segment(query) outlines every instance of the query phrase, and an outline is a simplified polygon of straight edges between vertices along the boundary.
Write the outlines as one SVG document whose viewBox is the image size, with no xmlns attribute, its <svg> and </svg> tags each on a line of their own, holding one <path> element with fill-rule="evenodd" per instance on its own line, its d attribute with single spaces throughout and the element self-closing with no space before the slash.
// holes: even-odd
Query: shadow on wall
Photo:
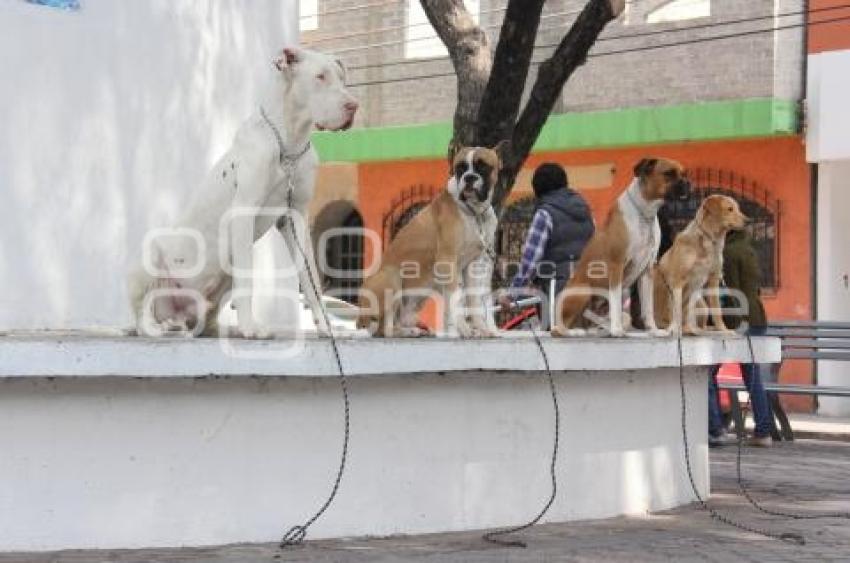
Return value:
<svg viewBox="0 0 850 563">
<path fill-rule="evenodd" d="M 79 328 L 128 325 L 130 318 L 126 303 L 125 274 L 129 262 L 137 258 L 146 229 L 171 224 L 191 190 L 200 184 L 208 168 L 227 147 L 240 122 L 251 113 L 272 53 L 298 32 L 294 0 L 252 0 L 116 2 L 112 0 L 87 0 L 80 12 L 68 13 L 16 1 L 0 4 L 0 70 L 7 78 L 0 90 L 0 224 L 0 329 Z"/>
</svg>

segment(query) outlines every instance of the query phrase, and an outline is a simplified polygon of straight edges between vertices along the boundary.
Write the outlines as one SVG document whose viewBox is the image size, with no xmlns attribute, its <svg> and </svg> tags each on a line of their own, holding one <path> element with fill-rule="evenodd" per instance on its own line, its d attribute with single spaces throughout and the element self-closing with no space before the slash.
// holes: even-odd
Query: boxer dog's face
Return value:
<svg viewBox="0 0 850 563">
<path fill-rule="evenodd" d="M 664 158 L 644 158 L 634 167 L 634 175 L 641 180 L 642 195 L 648 200 L 659 200 L 666 199 L 679 200 L 686 199 L 690 196 L 691 186 L 687 178 L 683 166 L 675 160 Z"/>
<path fill-rule="evenodd" d="M 345 86 L 346 70 L 339 60 L 317 52 L 294 47 L 286 47 L 279 54 L 273 63 L 284 77 L 290 96 L 305 105 L 315 127 L 320 130 L 346 130 L 351 127 L 359 103 L 347 90 Z"/>
<path fill-rule="evenodd" d="M 498 180 L 501 164 L 498 148 L 464 147 L 457 150 L 452 160 L 452 173 L 448 187 L 450 193 L 458 200 L 474 206 L 481 206 L 490 204 L 494 188 Z"/>
</svg>

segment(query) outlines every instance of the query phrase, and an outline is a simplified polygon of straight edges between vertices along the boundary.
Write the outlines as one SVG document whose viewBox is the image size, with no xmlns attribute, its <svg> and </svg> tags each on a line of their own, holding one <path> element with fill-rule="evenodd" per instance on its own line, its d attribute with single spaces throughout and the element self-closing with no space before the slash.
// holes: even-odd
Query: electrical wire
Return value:
<svg viewBox="0 0 850 563">
<path fill-rule="evenodd" d="M 607 36 L 602 36 L 597 40 L 597 44 L 609 41 L 634 39 L 672 33 L 679 33 L 711 28 L 728 26 L 780 18 L 802 16 L 808 13 L 815 13 L 850 8 L 850 4 L 835 6 L 813 9 L 758 16 L 754 16 L 686 26 L 669 29 L 659 29 L 633 33 Z M 391 61 L 361 65 L 355 65 L 347 67 L 348 71 L 362 70 L 374 68 L 384 68 L 412 64 L 421 64 L 425 62 L 436 62 L 417 59 L 399 59 Z M 535 45 L 533 49 L 537 50 L 557 47 L 558 43 L 548 43 Z M 438 62 L 448 62 L 448 59 L 442 58 Z"/>
<path fill-rule="evenodd" d="M 371 3 L 345 7 L 332 10 L 327 10 L 323 12 L 316 12 L 316 13 L 300 15 L 298 19 L 302 20 L 314 18 L 321 16 L 333 15 L 341 13 L 346 13 L 352 11 L 357 11 L 376 7 L 387 6 L 399 3 L 399 0 L 390 0 L 388 1 Z"/>
<path fill-rule="evenodd" d="M 309 46 L 354 37 L 363 36 L 381 33 L 389 33 L 426 26 L 431 26 L 430 21 L 420 22 L 421 23 L 410 24 L 403 26 L 393 26 L 375 29 L 364 30 L 347 34 L 322 37 L 305 41 L 305 45 Z M 478 16 L 491 14 L 505 11 L 507 6 L 478 12 Z M 437 34 L 429 36 L 415 39 L 416 40 L 433 39 L 438 38 Z"/>
<path fill-rule="evenodd" d="M 795 24 L 721 35 L 692 39 L 684 41 L 653 45 L 588 54 L 587 58 L 599 58 L 607 56 L 648 51 L 688 45 L 743 37 L 792 29 L 802 28 L 850 20 L 850 15 L 826 20 L 800 24 Z M 456 76 L 455 72 L 442 72 L 424 75 L 418 75 L 400 78 L 350 83 L 348 87 L 359 87 L 398 83 Z M 540 66 L 544 61 L 533 61 L 530 66 Z"/>
<path fill-rule="evenodd" d="M 432 41 L 440 38 L 437 34 L 407 39 L 394 40 L 383 42 L 338 49 L 333 50 L 332 53 L 337 55 L 381 47 L 385 47 L 413 43 L 423 41 Z M 570 16 L 580 14 L 580 10 L 562 12 L 541 16 L 541 20 L 549 18 Z M 484 26 L 478 26 L 482 29 L 493 29 L 502 27 L 502 22 L 497 23 Z M 555 30 L 560 28 L 551 27 L 553 28 L 543 28 L 539 31 Z M 357 33 L 367 34 L 367 32 L 359 32 Z"/>
</svg>

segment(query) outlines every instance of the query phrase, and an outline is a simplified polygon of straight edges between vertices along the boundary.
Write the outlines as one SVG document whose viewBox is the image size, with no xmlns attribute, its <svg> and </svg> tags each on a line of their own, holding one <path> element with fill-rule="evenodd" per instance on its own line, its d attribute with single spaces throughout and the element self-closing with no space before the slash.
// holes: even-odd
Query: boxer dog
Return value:
<svg viewBox="0 0 850 563">
<path fill-rule="evenodd" d="M 664 158 L 643 158 L 634 168 L 634 179 L 618 199 L 609 213 L 603 228 L 598 229 L 583 252 L 574 274 L 558 298 L 555 323 L 552 330 L 553 336 L 574 336 L 587 334 L 586 328 L 577 328 L 595 290 L 606 290 L 610 314 L 610 335 L 618 337 L 625 336 L 622 312 L 623 290 L 639 279 L 639 292 L 643 318 L 648 334 L 662 336 L 668 333 L 656 327 L 654 316 L 652 266 L 656 260 L 660 243 L 660 227 L 656 216 L 666 197 L 685 198 L 691 190 L 682 165 L 673 160 Z"/>
<path fill-rule="evenodd" d="M 252 245 L 271 228 L 277 226 L 296 263 L 303 259 L 307 266 L 298 268 L 299 281 L 321 333 L 328 331 L 318 295 L 311 280 L 319 280 L 312 249 L 306 233 L 307 208 L 313 194 L 317 155 L 309 140 L 312 130 L 344 130 L 350 127 L 359 104 L 345 88 L 345 70 L 340 61 L 320 53 L 287 46 L 270 63 L 267 91 L 258 101 L 257 110 L 239 129 L 229 149 L 217 162 L 174 228 L 146 239 L 144 264 L 130 274 L 129 294 L 139 334 L 160 334 L 171 331 L 214 334 L 216 315 L 223 300 L 232 288 L 239 334 L 246 338 L 265 338 L 270 334 L 255 322 L 252 312 Z"/>
<path fill-rule="evenodd" d="M 380 269 L 365 281 L 361 289 L 358 328 L 367 328 L 376 336 L 417 337 L 430 333 L 417 325 L 418 311 L 436 289 L 443 297 L 444 328 L 449 335 L 455 331 L 463 338 L 495 336 L 496 328 L 492 315 L 486 310 L 485 301 L 489 299 L 494 256 L 493 248 L 497 219 L 491 203 L 492 194 L 501 168 L 500 145 L 495 148 L 468 147 L 456 149 L 451 159 L 452 173 L 446 190 L 442 192 L 424 209 L 402 228 L 384 253 Z"/>
<path fill-rule="evenodd" d="M 723 252 L 727 231 L 744 229 L 747 218 L 740 210 L 738 203 L 730 197 L 722 195 L 711 195 L 704 199 L 694 219 L 676 237 L 672 247 L 664 254 L 655 270 L 654 297 L 656 325 L 666 327 L 674 334 L 681 335 L 683 326 L 683 316 L 686 321 L 684 328 L 685 334 L 697 334 L 699 330 L 692 321 L 697 320 L 693 305 L 702 305 L 701 290 L 706 286 L 709 290 L 706 296 L 714 329 L 722 333 L 728 333 L 720 310 L 719 291 L 720 283 L 723 276 Z"/>
</svg>

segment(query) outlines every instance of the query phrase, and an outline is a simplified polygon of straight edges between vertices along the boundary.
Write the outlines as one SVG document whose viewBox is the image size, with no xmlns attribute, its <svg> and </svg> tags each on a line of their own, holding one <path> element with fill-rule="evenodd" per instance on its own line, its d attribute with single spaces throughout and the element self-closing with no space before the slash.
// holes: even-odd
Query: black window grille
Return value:
<svg viewBox="0 0 850 563">
<path fill-rule="evenodd" d="M 382 222 L 382 239 L 385 247 L 395 238 L 399 231 L 435 197 L 437 190 L 433 185 L 415 185 L 406 190 L 392 202 L 388 211 L 384 214 Z"/>
<path fill-rule="evenodd" d="M 689 177 L 693 187 L 690 198 L 682 201 L 667 202 L 663 211 L 668 219 L 673 235 L 682 230 L 694 217 L 698 208 L 706 197 L 713 194 L 725 195 L 733 198 L 738 202 L 742 212 L 750 219 L 747 227 L 757 254 L 762 278 L 760 287 L 768 292 L 776 291 L 780 286 L 780 237 L 781 201 L 775 199 L 769 191 L 741 175 L 717 169 L 699 168 L 689 171 Z"/>
<path fill-rule="evenodd" d="M 341 227 L 359 230 L 330 237 L 325 248 L 327 265 L 332 268 L 331 273 L 337 270 L 340 275 L 335 277 L 325 272 L 324 285 L 326 289 L 332 291 L 332 295 L 350 303 L 356 303 L 359 289 L 362 283 L 362 275 L 364 260 L 364 250 L 363 221 L 361 215 L 356 210 L 352 210 L 343 221 Z"/>
</svg>

